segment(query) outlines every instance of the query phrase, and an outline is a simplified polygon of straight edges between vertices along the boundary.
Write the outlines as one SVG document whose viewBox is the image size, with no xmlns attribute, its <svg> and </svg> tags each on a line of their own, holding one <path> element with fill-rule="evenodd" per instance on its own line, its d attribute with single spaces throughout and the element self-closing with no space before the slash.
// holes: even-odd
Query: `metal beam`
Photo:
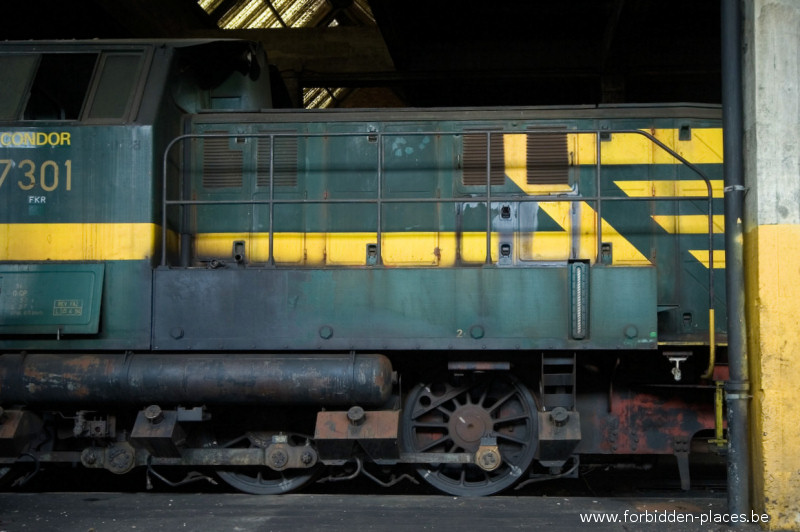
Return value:
<svg viewBox="0 0 800 532">
<path fill-rule="evenodd" d="M 276 18 L 282 27 L 286 29 L 287 25 L 279 13 L 270 0 L 262 0 L 267 6 Z"/>
<path fill-rule="evenodd" d="M 237 38 L 261 42 L 267 52 L 270 63 L 275 64 L 280 71 L 311 72 L 390 72 L 395 70 L 394 64 L 379 29 L 375 27 L 340 26 L 329 28 L 281 28 L 267 29 L 199 31 L 187 36 L 199 38 Z"/>
</svg>

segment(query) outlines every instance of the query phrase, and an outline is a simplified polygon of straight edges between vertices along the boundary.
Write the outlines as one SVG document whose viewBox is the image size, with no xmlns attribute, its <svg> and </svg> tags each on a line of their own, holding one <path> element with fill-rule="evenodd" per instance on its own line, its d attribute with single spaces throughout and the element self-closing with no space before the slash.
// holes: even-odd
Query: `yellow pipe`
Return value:
<svg viewBox="0 0 800 532">
<path fill-rule="evenodd" d="M 727 445 L 727 441 L 724 437 L 723 417 L 724 403 L 724 381 L 716 381 L 715 396 L 715 438 L 708 442 L 716 445 L 720 449 Z"/>
<path fill-rule="evenodd" d="M 709 362 L 707 370 L 701 377 L 707 379 L 712 377 L 715 365 L 715 312 L 712 307 L 709 311 Z"/>
</svg>

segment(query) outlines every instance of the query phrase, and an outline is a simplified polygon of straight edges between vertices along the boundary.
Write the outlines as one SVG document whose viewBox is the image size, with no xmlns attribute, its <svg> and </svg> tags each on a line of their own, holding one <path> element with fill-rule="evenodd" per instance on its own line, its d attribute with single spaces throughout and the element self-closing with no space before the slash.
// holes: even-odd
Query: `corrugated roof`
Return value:
<svg viewBox="0 0 800 532">
<path fill-rule="evenodd" d="M 197 0 L 200 6 L 217 20 L 217 25 L 223 29 L 255 29 L 317 27 L 331 27 L 339 25 L 338 17 L 343 15 L 350 24 L 365 25 L 376 25 L 367 0 L 354 0 L 347 8 L 335 8 L 329 0 Z M 346 95 L 346 88 L 305 88 L 303 96 L 303 103 L 306 108 L 318 108 L 335 106 L 336 102 Z"/>
</svg>

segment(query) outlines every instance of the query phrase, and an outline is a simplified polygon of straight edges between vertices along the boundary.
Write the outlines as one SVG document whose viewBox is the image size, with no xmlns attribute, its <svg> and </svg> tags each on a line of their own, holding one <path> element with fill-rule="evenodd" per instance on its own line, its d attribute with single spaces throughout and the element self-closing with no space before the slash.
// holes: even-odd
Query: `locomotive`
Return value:
<svg viewBox="0 0 800 532">
<path fill-rule="evenodd" d="M 453 495 L 486 496 L 528 482 L 579 475 L 582 464 L 632 464 L 660 455 L 675 455 L 683 488 L 689 487 L 689 454 L 718 449 L 724 437 L 719 382 L 726 379 L 721 110 L 717 106 L 696 105 L 326 110 L 273 109 L 266 54 L 254 43 L 235 40 L 94 41 L 0 43 L 0 280 L 0 478 L 19 485 L 44 464 L 76 464 L 117 474 L 140 471 L 174 485 L 175 471 L 202 469 L 244 492 L 272 495 L 295 490 L 317 479 L 339 480 L 362 475 L 389 486 L 411 469 L 436 489 Z M 181 482 L 209 477 L 193 472 Z"/>
</svg>

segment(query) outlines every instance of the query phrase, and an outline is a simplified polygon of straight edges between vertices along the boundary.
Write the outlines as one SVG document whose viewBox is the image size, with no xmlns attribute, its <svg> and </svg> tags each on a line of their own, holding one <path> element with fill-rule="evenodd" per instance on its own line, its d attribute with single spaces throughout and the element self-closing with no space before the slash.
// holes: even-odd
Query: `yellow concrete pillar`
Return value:
<svg viewBox="0 0 800 532">
<path fill-rule="evenodd" d="M 744 106 L 745 128 L 744 150 L 746 195 L 745 200 L 745 259 L 748 336 L 752 398 L 751 411 L 752 501 L 755 511 L 770 514 L 771 520 L 764 526 L 770 530 L 800 530 L 800 0 L 744 0 Z"/>
</svg>

